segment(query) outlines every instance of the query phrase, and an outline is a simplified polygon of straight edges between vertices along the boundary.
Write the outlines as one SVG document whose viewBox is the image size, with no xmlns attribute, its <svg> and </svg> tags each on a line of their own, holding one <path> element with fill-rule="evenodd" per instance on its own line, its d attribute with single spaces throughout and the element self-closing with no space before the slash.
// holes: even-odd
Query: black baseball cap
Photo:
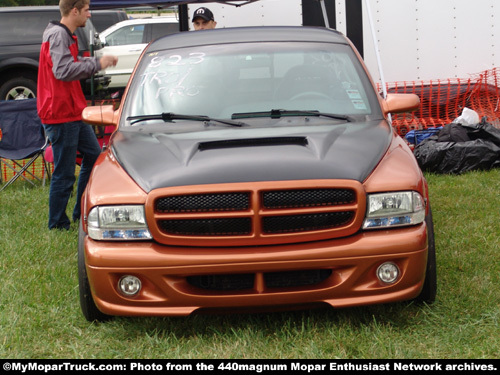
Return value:
<svg viewBox="0 0 500 375">
<path fill-rule="evenodd" d="M 208 8 L 204 7 L 199 7 L 193 14 L 193 21 L 198 17 L 200 17 L 207 21 L 214 21 L 214 17 L 212 12 Z"/>
</svg>

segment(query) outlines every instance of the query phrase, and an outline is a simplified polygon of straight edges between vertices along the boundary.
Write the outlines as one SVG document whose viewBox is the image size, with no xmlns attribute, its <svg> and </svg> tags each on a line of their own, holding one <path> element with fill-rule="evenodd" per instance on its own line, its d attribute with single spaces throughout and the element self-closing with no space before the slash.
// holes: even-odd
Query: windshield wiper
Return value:
<svg viewBox="0 0 500 375">
<path fill-rule="evenodd" d="M 173 120 L 188 120 L 195 121 L 212 122 L 216 122 L 232 126 L 240 127 L 246 125 L 244 122 L 234 121 L 223 119 L 218 119 L 212 118 L 208 116 L 202 115 L 186 115 L 173 113 L 169 112 L 170 113 L 165 113 L 150 115 L 143 115 L 131 116 L 127 117 L 127 121 L 131 121 L 131 126 L 139 122 L 153 120 L 162 120 L 165 122 L 173 122 Z"/>
<path fill-rule="evenodd" d="M 269 111 L 256 112 L 236 113 L 232 114 L 231 118 L 234 119 L 248 118 L 269 117 L 275 119 L 283 117 L 298 116 L 308 116 L 325 117 L 342 120 L 349 122 L 353 122 L 354 120 L 351 116 L 338 114 L 326 113 L 320 112 L 316 110 L 291 110 L 273 109 Z"/>
</svg>

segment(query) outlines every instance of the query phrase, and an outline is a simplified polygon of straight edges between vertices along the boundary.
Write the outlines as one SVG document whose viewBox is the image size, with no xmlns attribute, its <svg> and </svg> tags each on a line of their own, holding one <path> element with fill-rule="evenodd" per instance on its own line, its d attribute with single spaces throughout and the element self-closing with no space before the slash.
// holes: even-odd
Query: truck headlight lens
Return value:
<svg viewBox="0 0 500 375">
<path fill-rule="evenodd" d="M 88 233 L 90 237 L 95 240 L 148 240 L 152 238 L 146 223 L 144 206 L 140 205 L 123 205 L 118 206 L 98 206 L 93 208 L 88 215 Z"/>
<path fill-rule="evenodd" d="M 366 217 L 363 224 L 363 229 L 370 229 L 394 227 L 421 224 L 425 219 L 425 207 L 423 198 L 419 193 L 410 191 L 396 192 L 374 194 L 369 194 L 367 198 L 367 210 Z"/>
</svg>

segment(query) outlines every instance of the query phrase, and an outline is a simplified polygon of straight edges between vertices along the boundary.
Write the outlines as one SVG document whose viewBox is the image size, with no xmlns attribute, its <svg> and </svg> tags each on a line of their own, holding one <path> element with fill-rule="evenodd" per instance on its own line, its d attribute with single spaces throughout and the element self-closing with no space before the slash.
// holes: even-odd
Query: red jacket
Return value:
<svg viewBox="0 0 500 375">
<path fill-rule="evenodd" d="M 52 21 L 44 31 L 40 54 L 37 89 L 37 104 L 39 116 L 43 124 L 55 124 L 82 120 L 81 112 L 87 105 L 79 80 L 89 77 L 100 69 L 100 64 L 96 58 L 79 58 L 78 53 L 78 44 L 77 37 L 71 33 L 69 29 L 58 22 Z"/>
</svg>

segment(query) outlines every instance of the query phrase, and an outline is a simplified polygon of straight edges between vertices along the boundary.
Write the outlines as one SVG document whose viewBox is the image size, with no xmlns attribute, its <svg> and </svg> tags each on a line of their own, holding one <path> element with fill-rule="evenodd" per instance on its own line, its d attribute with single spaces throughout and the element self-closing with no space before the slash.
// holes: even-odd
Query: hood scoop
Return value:
<svg viewBox="0 0 500 375">
<path fill-rule="evenodd" d="M 308 142 L 306 137 L 267 137 L 265 138 L 254 138 L 238 139 L 226 140 L 212 141 L 199 143 L 198 147 L 199 151 L 219 149 L 262 146 L 296 145 L 301 146 L 307 146 Z"/>
</svg>

